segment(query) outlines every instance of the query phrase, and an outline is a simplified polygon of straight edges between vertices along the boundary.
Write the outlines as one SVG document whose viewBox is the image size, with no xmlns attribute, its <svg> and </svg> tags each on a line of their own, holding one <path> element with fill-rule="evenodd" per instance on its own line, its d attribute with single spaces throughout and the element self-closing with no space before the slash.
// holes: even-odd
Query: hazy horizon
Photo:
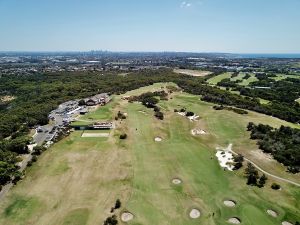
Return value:
<svg viewBox="0 0 300 225">
<path fill-rule="evenodd" d="M 82 52 L 99 49 L 115 52 L 179 52 L 212 53 L 253 54 L 300 54 L 300 30 L 296 28 L 300 19 L 300 15 L 298 11 L 300 7 L 300 2 L 296 0 L 267 0 L 263 1 L 257 0 L 247 1 L 233 0 L 229 1 L 221 0 L 168 0 L 162 1 L 154 0 L 150 1 L 132 0 L 123 1 L 119 0 L 102 1 L 92 0 L 87 1 L 77 0 L 47 0 L 43 1 L 35 0 L 20 1 L 16 0 L 0 0 L 0 25 L 1 29 L 0 44 L 0 51 L 29 52 Z"/>
</svg>

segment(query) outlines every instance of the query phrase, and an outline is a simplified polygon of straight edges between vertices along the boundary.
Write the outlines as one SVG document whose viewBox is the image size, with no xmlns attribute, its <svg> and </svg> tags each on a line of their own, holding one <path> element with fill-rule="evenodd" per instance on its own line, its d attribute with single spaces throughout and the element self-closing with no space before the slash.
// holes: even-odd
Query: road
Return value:
<svg viewBox="0 0 300 225">
<path fill-rule="evenodd" d="M 278 180 L 288 183 L 292 184 L 296 186 L 300 187 L 300 184 L 290 180 L 277 176 L 266 171 L 260 167 L 251 160 L 247 158 L 244 157 L 244 160 L 252 164 L 260 171 L 265 174 Z M 238 155 L 238 153 L 234 152 L 232 149 L 232 144 L 228 144 L 230 145 L 225 149 L 223 150 L 228 151 L 229 151 L 233 153 L 234 155 Z"/>
</svg>

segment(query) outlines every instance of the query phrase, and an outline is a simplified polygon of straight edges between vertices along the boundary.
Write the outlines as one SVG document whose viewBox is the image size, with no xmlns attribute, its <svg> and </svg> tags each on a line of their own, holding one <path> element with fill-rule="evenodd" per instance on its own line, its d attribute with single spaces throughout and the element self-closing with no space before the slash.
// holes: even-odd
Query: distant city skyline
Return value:
<svg viewBox="0 0 300 225">
<path fill-rule="evenodd" d="M 202 52 L 241 53 L 300 54 L 300 31 L 299 27 L 300 17 L 300 0 L 253 0 L 249 1 L 233 0 L 162 0 L 87 0 L 28 0 L 24 1 L 14 0 L 0 0 L 0 51 L 79 51 L 102 50 L 121 52 Z"/>
</svg>

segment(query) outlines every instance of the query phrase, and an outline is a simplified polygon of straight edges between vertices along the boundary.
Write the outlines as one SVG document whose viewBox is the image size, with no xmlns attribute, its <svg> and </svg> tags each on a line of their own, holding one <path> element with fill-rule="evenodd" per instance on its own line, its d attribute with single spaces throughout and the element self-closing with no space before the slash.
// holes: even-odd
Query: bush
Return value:
<svg viewBox="0 0 300 225">
<path fill-rule="evenodd" d="M 155 117 L 161 120 L 165 119 L 164 118 L 164 116 L 162 112 L 155 112 Z"/>
<path fill-rule="evenodd" d="M 104 221 L 104 225 L 117 225 L 118 223 L 117 217 L 114 215 L 110 217 L 109 217 Z"/>
<path fill-rule="evenodd" d="M 115 205 L 116 206 L 113 208 L 118 209 L 121 207 L 121 203 L 120 199 L 117 199 Z"/>
<path fill-rule="evenodd" d="M 279 184 L 275 183 L 274 182 L 271 186 L 272 189 L 275 190 L 279 190 L 281 188 Z"/>
<path fill-rule="evenodd" d="M 127 134 L 121 134 L 120 137 L 120 139 L 126 139 L 127 138 Z"/>
<path fill-rule="evenodd" d="M 86 105 L 85 101 L 82 99 L 78 102 L 79 107 L 80 106 L 82 106 Z"/>
<path fill-rule="evenodd" d="M 265 184 L 267 180 L 267 178 L 264 173 L 260 178 L 258 182 L 258 187 L 261 187 L 259 188 L 264 187 Z"/>
<path fill-rule="evenodd" d="M 187 112 L 186 111 L 186 116 L 189 117 L 190 116 L 194 116 L 194 112 L 189 112 L 191 111 Z"/>
</svg>

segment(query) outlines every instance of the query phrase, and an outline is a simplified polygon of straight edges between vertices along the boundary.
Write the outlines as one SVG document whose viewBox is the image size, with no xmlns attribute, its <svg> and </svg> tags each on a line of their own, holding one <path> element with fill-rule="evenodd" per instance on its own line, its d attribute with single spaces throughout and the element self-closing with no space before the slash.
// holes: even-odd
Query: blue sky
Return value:
<svg viewBox="0 0 300 225">
<path fill-rule="evenodd" d="M 178 51 L 211 52 L 258 53 L 300 53 L 300 0 L 0 0 L 0 51 L 16 50 L 21 51 L 56 51 L 81 50 L 144 51 Z"/>
</svg>

